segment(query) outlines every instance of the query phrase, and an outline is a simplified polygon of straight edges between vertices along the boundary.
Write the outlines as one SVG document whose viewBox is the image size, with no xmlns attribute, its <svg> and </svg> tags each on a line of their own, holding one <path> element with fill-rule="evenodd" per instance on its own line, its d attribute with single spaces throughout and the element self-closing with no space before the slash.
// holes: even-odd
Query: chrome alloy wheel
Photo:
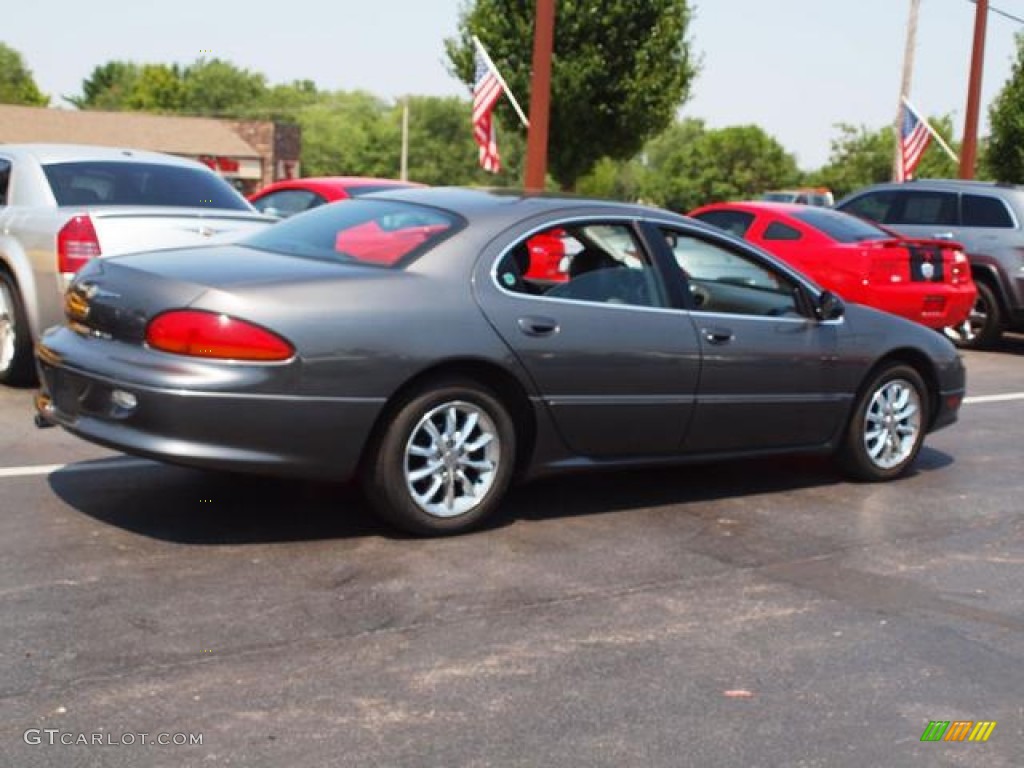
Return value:
<svg viewBox="0 0 1024 768">
<path fill-rule="evenodd" d="M 905 379 L 892 379 L 883 383 L 872 395 L 865 414 L 863 441 L 869 460 L 881 469 L 890 469 L 907 460 L 914 452 L 921 430 L 921 398 L 915 387 Z"/>
<path fill-rule="evenodd" d="M 8 370 L 12 364 L 16 352 L 17 330 L 15 323 L 15 307 L 13 298 L 8 287 L 4 282 L 0 282 L 0 372 Z"/>
<path fill-rule="evenodd" d="M 414 427 L 406 444 L 403 465 L 403 472 L 408 492 L 418 507 L 431 516 L 443 518 L 455 517 L 469 512 L 481 502 L 494 483 L 501 453 L 497 426 L 484 410 L 472 403 L 460 400 L 440 404 L 425 414 Z"/>
</svg>

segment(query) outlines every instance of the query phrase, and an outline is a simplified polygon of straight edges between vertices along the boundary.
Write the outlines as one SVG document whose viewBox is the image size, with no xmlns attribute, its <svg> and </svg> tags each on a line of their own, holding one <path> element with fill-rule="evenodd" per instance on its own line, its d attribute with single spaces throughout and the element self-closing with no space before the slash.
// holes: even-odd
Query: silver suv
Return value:
<svg viewBox="0 0 1024 768">
<path fill-rule="evenodd" d="M 875 221 L 906 235 L 954 240 L 963 244 L 970 260 L 973 277 L 978 289 L 978 298 L 970 317 L 964 325 L 947 331 L 960 347 L 976 348 L 992 345 L 1005 330 L 1024 330 L 1024 186 L 957 180 L 915 180 L 910 182 L 878 184 L 857 191 L 839 201 L 837 209 Z"/>
</svg>

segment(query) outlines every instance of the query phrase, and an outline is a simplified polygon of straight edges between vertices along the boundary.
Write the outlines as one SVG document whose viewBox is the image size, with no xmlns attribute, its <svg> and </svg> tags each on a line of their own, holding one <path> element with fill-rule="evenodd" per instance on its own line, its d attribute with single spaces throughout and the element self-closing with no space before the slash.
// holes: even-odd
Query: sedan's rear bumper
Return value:
<svg viewBox="0 0 1024 768">
<path fill-rule="evenodd" d="M 53 349 L 41 343 L 38 350 L 41 391 L 36 400 L 37 418 L 59 425 L 79 437 L 127 453 L 183 465 L 211 469 L 342 480 L 350 478 L 357 468 L 364 445 L 383 404 L 383 399 L 319 397 L 262 392 L 217 391 L 198 387 L 161 387 L 139 381 L 143 376 L 108 375 L 104 368 L 117 368 L 91 357 L 88 366 L 74 365 Z M 65 338 L 60 347 L 75 346 Z"/>
</svg>

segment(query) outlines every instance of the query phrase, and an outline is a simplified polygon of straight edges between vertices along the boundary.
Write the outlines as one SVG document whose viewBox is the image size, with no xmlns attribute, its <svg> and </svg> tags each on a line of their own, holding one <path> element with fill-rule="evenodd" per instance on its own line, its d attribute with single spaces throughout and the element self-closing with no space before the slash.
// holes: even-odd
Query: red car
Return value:
<svg viewBox="0 0 1024 768">
<path fill-rule="evenodd" d="M 951 241 L 904 237 L 865 220 L 833 210 L 796 204 L 764 202 L 711 204 L 694 210 L 688 215 L 748 240 L 774 254 L 846 300 L 874 307 L 937 329 L 964 323 L 975 301 L 976 290 L 962 246 Z"/>
<path fill-rule="evenodd" d="M 310 177 L 278 181 L 268 185 L 247 198 L 260 212 L 283 218 L 311 209 L 323 204 L 382 190 L 424 186 L 413 182 L 367 177 Z"/>
</svg>

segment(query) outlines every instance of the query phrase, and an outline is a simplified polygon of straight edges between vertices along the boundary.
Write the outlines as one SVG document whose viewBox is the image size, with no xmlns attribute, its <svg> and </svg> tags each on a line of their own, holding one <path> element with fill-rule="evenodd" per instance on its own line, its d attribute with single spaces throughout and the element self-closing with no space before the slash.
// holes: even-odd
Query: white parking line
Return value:
<svg viewBox="0 0 1024 768">
<path fill-rule="evenodd" d="M 976 404 L 983 403 L 1002 402 L 1018 400 L 1024 400 L 1024 393 L 1010 393 L 1004 394 L 982 396 L 964 397 L 963 404 Z"/>
<path fill-rule="evenodd" d="M 83 471 L 117 469 L 141 465 L 150 465 L 155 462 L 144 459 L 125 457 L 69 464 L 34 465 L 17 467 L 0 467 L 0 478 L 5 478 L 47 475 L 60 470 L 71 471 Z M 1024 400 L 1024 392 L 992 395 L 964 397 L 963 404 L 980 404 Z"/>
<path fill-rule="evenodd" d="M 69 471 L 84 471 L 118 469 L 130 468 L 139 466 L 154 465 L 152 461 L 144 459 L 127 457 L 117 457 L 113 458 L 81 462 L 70 464 L 31 465 L 16 467 L 0 467 L 0 478 L 22 477 L 43 475 L 47 475 L 60 470 Z"/>
</svg>

